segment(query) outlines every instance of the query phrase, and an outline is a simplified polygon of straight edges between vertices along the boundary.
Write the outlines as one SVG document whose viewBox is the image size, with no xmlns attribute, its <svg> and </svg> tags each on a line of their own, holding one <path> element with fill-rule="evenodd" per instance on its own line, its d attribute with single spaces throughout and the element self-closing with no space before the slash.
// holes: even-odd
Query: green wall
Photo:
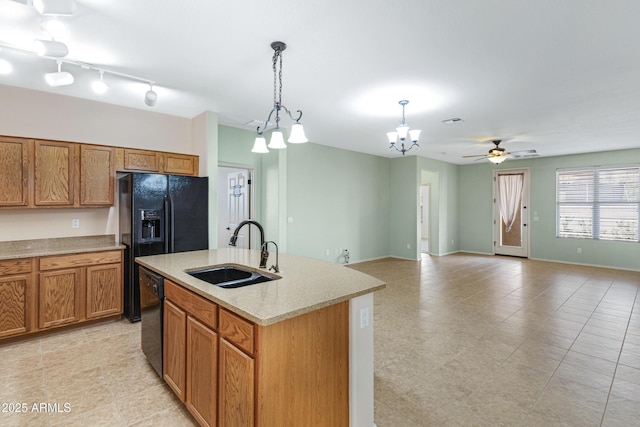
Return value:
<svg viewBox="0 0 640 427">
<path fill-rule="evenodd" d="M 383 257 L 390 255 L 389 218 L 390 200 L 389 190 L 390 172 L 389 159 L 310 143 L 302 145 L 289 145 L 287 149 L 287 201 L 286 210 L 287 244 L 289 252 L 341 263 L 340 252 L 348 248 L 352 261 Z"/>
<path fill-rule="evenodd" d="M 592 265 L 607 266 L 636 270 L 640 269 L 640 244 L 631 242 L 614 242 L 583 239 L 557 238 L 556 234 L 556 170 L 562 168 L 617 165 L 640 162 L 640 149 L 626 150 L 523 160 L 510 160 L 497 167 L 502 169 L 528 167 L 531 171 L 530 230 L 530 258 Z M 461 239 L 460 250 L 473 252 L 492 253 L 492 172 L 495 167 L 487 162 L 480 165 L 461 166 L 459 177 L 459 200 L 460 208 L 458 217 Z M 538 221 L 533 221 L 533 212 L 537 212 Z M 582 249 L 582 253 L 578 254 L 577 248 Z"/>
</svg>

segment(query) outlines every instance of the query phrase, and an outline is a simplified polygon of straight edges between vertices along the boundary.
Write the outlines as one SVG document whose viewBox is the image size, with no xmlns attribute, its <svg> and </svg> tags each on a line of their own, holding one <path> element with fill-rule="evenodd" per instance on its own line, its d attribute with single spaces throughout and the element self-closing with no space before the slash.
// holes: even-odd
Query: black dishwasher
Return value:
<svg viewBox="0 0 640 427">
<path fill-rule="evenodd" d="M 156 273 L 141 267 L 140 266 L 139 271 L 140 301 L 141 311 L 141 348 L 147 359 L 158 374 L 162 377 L 163 361 L 163 352 L 162 348 L 163 338 L 163 326 L 164 278 Z"/>
</svg>

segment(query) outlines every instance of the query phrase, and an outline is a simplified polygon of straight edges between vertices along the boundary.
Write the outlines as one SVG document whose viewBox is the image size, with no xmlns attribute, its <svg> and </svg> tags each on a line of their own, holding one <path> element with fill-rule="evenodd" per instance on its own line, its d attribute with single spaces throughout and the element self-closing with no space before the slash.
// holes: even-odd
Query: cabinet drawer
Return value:
<svg viewBox="0 0 640 427">
<path fill-rule="evenodd" d="M 92 265 L 121 263 L 122 251 L 117 251 L 93 252 L 77 254 L 43 257 L 39 261 L 39 267 L 40 271 L 52 270 L 57 269 Z"/>
<path fill-rule="evenodd" d="M 217 329 L 217 319 L 218 305 L 174 283 L 167 279 L 164 279 L 164 287 L 165 297 L 179 307 L 212 329 Z"/>
<path fill-rule="evenodd" d="M 0 276 L 11 275 L 15 274 L 28 273 L 32 271 L 32 258 L 27 258 L 25 259 L 18 259 L 6 260 L 0 261 Z"/>
<path fill-rule="evenodd" d="M 224 309 L 220 309 L 219 330 L 219 334 L 245 351 L 253 356 L 255 350 L 254 339 L 255 335 L 254 330 L 254 324 Z"/>
</svg>

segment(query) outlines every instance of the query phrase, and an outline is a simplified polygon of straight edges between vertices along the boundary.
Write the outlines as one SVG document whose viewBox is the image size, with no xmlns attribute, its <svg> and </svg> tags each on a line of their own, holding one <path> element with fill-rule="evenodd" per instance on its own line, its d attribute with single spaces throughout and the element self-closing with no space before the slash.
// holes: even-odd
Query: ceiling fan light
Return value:
<svg viewBox="0 0 640 427">
<path fill-rule="evenodd" d="M 70 85 L 74 83 L 74 78 L 72 74 L 68 72 L 62 71 L 57 71 L 59 72 L 47 73 L 45 75 L 45 81 L 52 87 L 56 87 Z"/>
<path fill-rule="evenodd" d="M 67 46 L 63 43 L 58 41 L 52 40 L 47 40 L 37 39 L 34 43 L 34 50 L 36 54 L 40 56 L 57 57 L 63 57 L 67 56 L 69 52 Z"/>
<path fill-rule="evenodd" d="M 282 130 L 281 132 L 278 128 L 272 132 L 270 141 L 268 147 L 268 148 L 277 149 L 282 149 L 286 148 L 286 146 L 284 140 Z"/>
<path fill-rule="evenodd" d="M 499 164 L 506 160 L 507 156 L 499 155 L 495 155 L 493 156 L 488 156 L 488 160 L 493 163 L 495 164 Z"/>
<path fill-rule="evenodd" d="M 251 151 L 254 153 L 262 153 L 260 154 L 268 153 L 269 151 L 267 147 L 266 141 L 264 137 L 262 135 L 258 135 L 255 140 L 254 145 Z"/>
<path fill-rule="evenodd" d="M 406 139 L 409 129 L 409 126 L 407 126 L 404 124 L 396 128 L 397 133 L 400 140 L 403 141 Z"/>
<path fill-rule="evenodd" d="M 68 16 L 72 15 L 77 11 L 77 6 L 74 0 L 33 0 L 33 6 L 40 14 L 45 15 Z"/>
<path fill-rule="evenodd" d="M 294 123 L 291 128 L 290 136 L 287 141 L 290 143 L 304 143 L 309 142 L 304 132 L 303 124 L 298 123 Z"/>
<path fill-rule="evenodd" d="M 415 130 L 410 130 L 409 133 L 411 141 L 415 143 L 416 142 L 419 140 L 419 135 L 420 137 L 421 130 L 417 130 L 413 129 Z"/>
</svg>

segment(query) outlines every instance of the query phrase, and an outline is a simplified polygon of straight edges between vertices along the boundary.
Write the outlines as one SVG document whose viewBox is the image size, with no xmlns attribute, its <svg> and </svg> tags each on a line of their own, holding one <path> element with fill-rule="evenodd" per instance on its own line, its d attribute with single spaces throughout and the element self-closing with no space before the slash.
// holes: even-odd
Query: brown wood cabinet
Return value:
<svg viewBox="0 0 640 427">
<path fill-rule="evenodd" d="M 78 322 L 82 319 L 81 308 L 81 295 L 82 285 L 81 270 L 78 268 L 72 268 L 47 272 L 41 272 L 39 275 L 39 293 L 38 297 L 39 309 L 39 328 L 44 329 Z"/>
<path fill-rule="evenodd" d="M 32 145 L 32 141 L 19 138 L 4 137 L 0 137 L 0 207 L 23 207 L 28 205 L 29 201 L 29 160 L 31 156 Z"/>
<path fill-rule="evenodd" d="M 120 314 L 123 312 L 123 292 L 122 267 L 120 263 L 103 265 L 92 266 L 86 267 L 86 318 L 91 319 Z"/>
<path fill-rule="evenodd" d="M 32 259 L 20 259 L 16 260 L 10 260 L 0 261 L 0 338 L 23 334 L 30 332 L 33 326 L 35 318 L 35 306 L 33 278 L 33 264 Z"/>
<path fill-rule="evenodd" d="M 112 147 L 88 145 L 84 144 L 80 146 L 80 175 L 79 179 L 80 191 L 80 199 L 79 204 L 82 206 L 111 206 L 114 204 L 115 192 L 115 149 Z"/>
<path fill-rule="evenodd" d="M 75 144 L 56 141 L 46 141 L 36 140 L 34 150 L 34 205 L 42 207 L 46 206 L 69 207 L 74 205 L 76 150 Z"/>
<path fill-rule="evenodd" d="M 38 140 L 16 137 L 0 136 L 0 208 L 18 208 L 23 207 L 36 208 L 101 207 L 113 206 L 115 202 L 115 187 L 116 171 L 127 172 L 143 172 L 199 176 L 199 156 L 174 153 L 48 140 Z"/>
<path fill-rule="evenodd" d="M 198 156 L 182 154 L 145 150 L 125 148 L 118 148 L 116 152 L 116 167 L 118 171 L 127 171 L 156 173 L 173 174 L 195 176 L 199 176 L 199 161 Z"/>
<path fill-rule="evenodd" d="M 164 378 L 185 404 L 198 423 L 203 426 L 256 426 L 260 427 L 308 425 L 332 427 L 349 426 L 349 304 L 344 302 L 267 326 L 260 326 L 170 281 L 165 278 L 165 293 Z"/>
</svg>

